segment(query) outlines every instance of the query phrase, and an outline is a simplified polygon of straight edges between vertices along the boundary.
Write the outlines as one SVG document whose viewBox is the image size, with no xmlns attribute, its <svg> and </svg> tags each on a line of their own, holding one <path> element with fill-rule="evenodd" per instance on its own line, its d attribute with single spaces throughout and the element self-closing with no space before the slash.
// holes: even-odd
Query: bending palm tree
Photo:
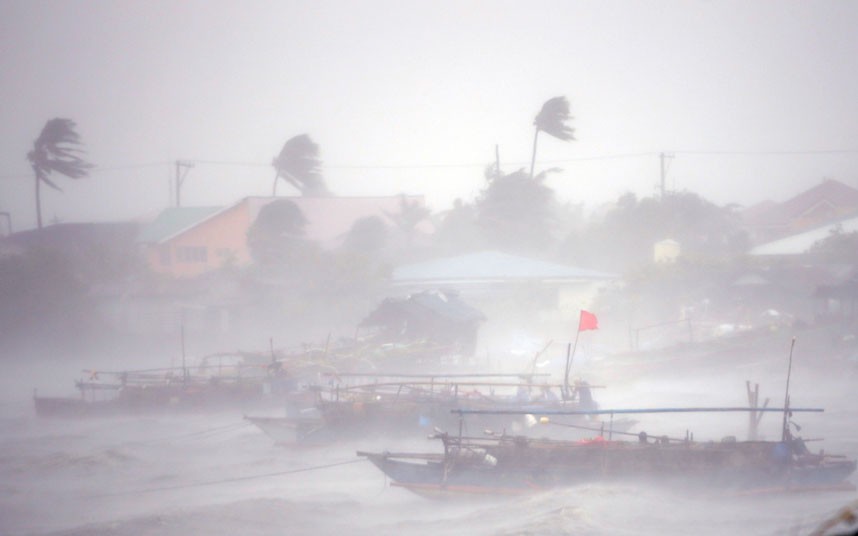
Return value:
<svg viewBox="0 0 858 536">
<path fill-rule="evenodd" d="M 276 195 L 278 179 L 282 178 L 288 183 L 294 186 L 303 196 L 322 196 L 328 193 L 319 169 L 320 165 L 318 145 L 312 141 L 308 135 L 302 134 L 289 139 L 284 145 L 279 155 L 273 160 L 272 164 L 276 171 L 273 188 L 272 196 Z"/>
<path fill-rule="evenodd" d="M 73 179 L 79 179 L 88 175 L 88 171 L 92 166 L 78 156 L 83 152 L 77 147 L 81 146 L 80 138 L 75 129 L 75 124 L 71 119 L 55 118 L 47 122 L 38 137 L 34 142 L 33 149 L 28 153 L 27 158 L 35 174 L 35 187 L 37 222 L 38 228 L 42 228 L 40 187 L 43 182 L 52 188 L 62 191 L 50 178 L 51 174 L 55 172 Z"/>
<path fill-rule="evenodd" d="M 531 180 L 534 175 L 534 171 L 537 147 L 538 135 L 540 131 L 544 132 L 563 141 L 567 141 L 574 140 L 574 130 L 564 123 L 571 118 L 568 100 L 563 96 L 558 96 L 548 100 L 544 104 L 541 110 L 534 119 L 535 133 L 530 174 Z"/>
</svg>

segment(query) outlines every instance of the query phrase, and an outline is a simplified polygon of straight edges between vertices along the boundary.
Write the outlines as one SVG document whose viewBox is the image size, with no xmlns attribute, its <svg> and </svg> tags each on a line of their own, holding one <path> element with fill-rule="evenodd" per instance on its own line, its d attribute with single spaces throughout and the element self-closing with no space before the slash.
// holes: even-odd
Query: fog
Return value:
<svg viewBox="0 0 858 536">
<path fill-rule="evenodd" d="M 539 159 L 565 171 L 549 179 L 564 200 L 591 205 L 611 201 L 626 191 L 650 196 L 660 184 L 659 152 L 675 153 L 668 175 L 668 187 L 695 191 L 719 204 L 785 200 L 792 192 L 829 177 L 854 184 L 856 89 L 854 62 L 856 7 L 849 2 L 660 2 L 656 4 L 559 2 L 448 5 L 444 10 L 429 2 L 238 4 L 219 2 L 40 3 L 9 1 L 0 6 L 0 28 L 3 108 L 0 112 L 0 210 L 12 211 L 15 229 L 34 226 L 30 171 L 24 157 L 45 121 L 55 116 L 75 119 L 95 169 L 88 181 L 65 181 L 62 192 L 45 192 L 46 218 L 64 221 L 116 220 L 144 216 L 170 203 L 174 160 L 196 161 L 183 189 L 187 205 L 223 205 L 245 195 L 268 195 L 271 160 L 288 137 L 307 132 L 320 144 L 330 190 L 345 195 L 424 194 L 434 210 L 446 210 L 456 198 L 472 199 L 481 187 L 483 166 L 494 162 L 496 144 L 506 173 L 530 163 L 531 121 L 541 103 L 554 95 L 568 95 L 578 135 L 576 143 L 543 142 Z"/>
<path fill-rule="evenodd" d="M 661 448 L 655 438 L 686 438 L 687 445 L 742 445 L 754 435 L 744 412 L 650 413 L 622 416 L 456 418 L 420 397 L 468 396 L 502 407 L 550 408 L 548 383 L 577 409 L 745 408 L 756 385 L 767 408 L 824 408 L 791 415 L 785 428 L 805 440 L 812 460 L 858 459 L 858 408 L 851 397 L 858 378 L 858 235 L 848 231 L 858 211 L 857 4 L 842 2 L 341 2 L 6 2 L 0 3 L 0 483 L 0 533 L 12 535 L 365 534 L 808 534 L 855 500 L 855 474 L 832 486 L 724 488 L 661 473 L 568 481 L 509 496 L 487 479 L 478 493 L 435 500 L 413 493 L 357 453 L 445 454 L 438 434 L 565 439 L 584 444 L 605 439 Z M 812 247 L 759 255 L 754 248 L 824 228 L 829 236 Z M 756 436 L 767 447 L 785 444 L 783 412 L 762 413 Z M 245 417 L 288 418 L 293 439 L 278 442 Z M 379 401 L 385 412 L 414 402 L 417 412 L 372 421 L 364 407 Z M 337 422 L 323 412 L 342 396 L 353 413 Z M 583 384 L 597 404 L 586 407 Z"/>
<path fill-rule="evenodd" d="M 390 486 L 388 480 L 370 464 L 353 456 L 356 449 L 438 450 L 436 443 L 417 436 L 405 439 L 400 436 L 354 439 L 319 447 L 275 447 L 269 438 L 241 419 L 242 410 L 86 419 L 38 419 L 32 415 L 24 385 L 45 384 L 52 376 L 43 369 L 12 368 L 4 378 L 2 428 L 3 532 L 7 534 L 195 534 L 203 531 L 218 534 L 324 534 L 343 531 L 353 534 L 401 533 L 484 534 L 684 534 L 690 531 L 703 534 L 806 534 L 854 497 L 854 492 L 765 494 L 746 496 L 702 487 L 691 493 L 659 484 L 591 483 L 513 498 L 432 501 Z M 599 396 L 604 405 L 619 407 L 743 405 L 745 379 L 752 378 L 762 384 L 761 395 L 777 400 L 783 393 L 787 356 L 772 359 L 710 364 L 701 369 L 711 374 L 671 370 L 676 364 L 648 365 L 627 362 L 583 365 L 577 372 L 609 386 Z M 855 407 L 849 400 L 855 376 L 837 378 L 816 366 L 806 352 L 796 352 L 791 396 L 802 406 L 825 405 L 826 413 L 798 417 L 807 437 L 826 437 L 825 449 L 856 456 L 858 439 L 854 433 Z M 699 439 L 745 434 L 746 418 L 742 415 L 643 416 L 640 427 L 651 432 L 682 436 L 689 427 Z M 779 413 L 764 417 L 760 433 L 769 437 L 779 434 Z M 58 368 L 70 373 L 75 364 L 66 363 Z"/>
</svg>

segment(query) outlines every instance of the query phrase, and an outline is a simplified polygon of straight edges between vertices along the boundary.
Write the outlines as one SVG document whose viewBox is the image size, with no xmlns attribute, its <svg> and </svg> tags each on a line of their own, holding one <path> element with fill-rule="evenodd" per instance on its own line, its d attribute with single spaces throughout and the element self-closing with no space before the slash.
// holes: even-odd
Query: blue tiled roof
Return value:
<svg viewBox="0 0 858 536">
<path fill-rule="evenodd" d="M 199 223 L 223 209 L 223 207 L 178 207 L 165 209 L 151 222 L 142 229 L 138 241 L 142 243 L 159 243 Z"/>
<path fill-rule="evenodd" d="M 398 267 L 393 271 L 393 281 L 398 282 L 469 280 L 533 280 L 560 279 L 603 280 L 617 278 L 614 274 L 585 269 L 517 256 L 495 251 L 483 251 L 450 258 L 440 259 Z"/>
</svg>

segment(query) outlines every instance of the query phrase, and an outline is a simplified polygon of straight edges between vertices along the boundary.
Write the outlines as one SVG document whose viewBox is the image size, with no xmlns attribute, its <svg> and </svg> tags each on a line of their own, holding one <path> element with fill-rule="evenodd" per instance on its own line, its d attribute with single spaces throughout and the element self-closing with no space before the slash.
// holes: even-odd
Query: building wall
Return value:
<svg viewBox="0 0 858 536">
<path fill-rule="evenodd" d="M 246 235 L 250 225 L 248 207 L 247 203 L 239 203 L 195 227 L 164 243 L 147 246 L 146 259 L 153 271 L 179 277 L 191 277 L 220 267 L 229 262 L 239 266 L 250 263 L 250 256 L 247 244 Z"/>
</svg>

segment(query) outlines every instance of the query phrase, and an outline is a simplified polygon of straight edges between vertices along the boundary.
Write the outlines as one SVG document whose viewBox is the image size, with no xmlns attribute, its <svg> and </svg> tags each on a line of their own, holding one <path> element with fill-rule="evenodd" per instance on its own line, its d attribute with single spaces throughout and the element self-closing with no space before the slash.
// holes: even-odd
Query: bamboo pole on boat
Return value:
<svg viewBox="0 0 858 536">
<path fill-rule="evenodd" d="M 789 390 L 793 352 L 795 344 L 796 338 L 793 336 L 790 347 L 788 371 L 786 383 L 785 396 L 783 411 L 782 436 L 782 441 L 786 441 L 790 437 L 788 417 L 791 411 L 789 408 Z"/>
<path fill-rule="evenodd" d="M 689 407 L 685 408 L 656 408 L 585 410 L 559 410 L 534 408 L 522 409 L 493 410 L 473 409 L 452 409 L 451 412 L 466 415 L 470 414 L 503 415 L 524 415 L 528 414 L 539 415 L 603 415 L 630 414 L 665 413 L 693 413 L 716 412 L 750 412 L 752 408 L 744 407 Z M 789 412 L 824 412 L 824 408 L 788 408 Z M 756 408 L 760 412 L 784 412 L 785 408 Z"/>
<path fill-rule="evenodd" d="M 749 418 L 748 439 L 752 441 L 757 440 L 759 436 L 758 432 L 760 423 L 763 413 L 758 411 L 759 407 L 759 383 L 755 384 L 752 392 L 749 380 L 746 380 L 746 389 L 750 408 L 752 410 L 749 414 Z M 763 408 L 767 407 L 769 402 L 769 398 L 766 398 L 763 404 Z"/>
</svg>

